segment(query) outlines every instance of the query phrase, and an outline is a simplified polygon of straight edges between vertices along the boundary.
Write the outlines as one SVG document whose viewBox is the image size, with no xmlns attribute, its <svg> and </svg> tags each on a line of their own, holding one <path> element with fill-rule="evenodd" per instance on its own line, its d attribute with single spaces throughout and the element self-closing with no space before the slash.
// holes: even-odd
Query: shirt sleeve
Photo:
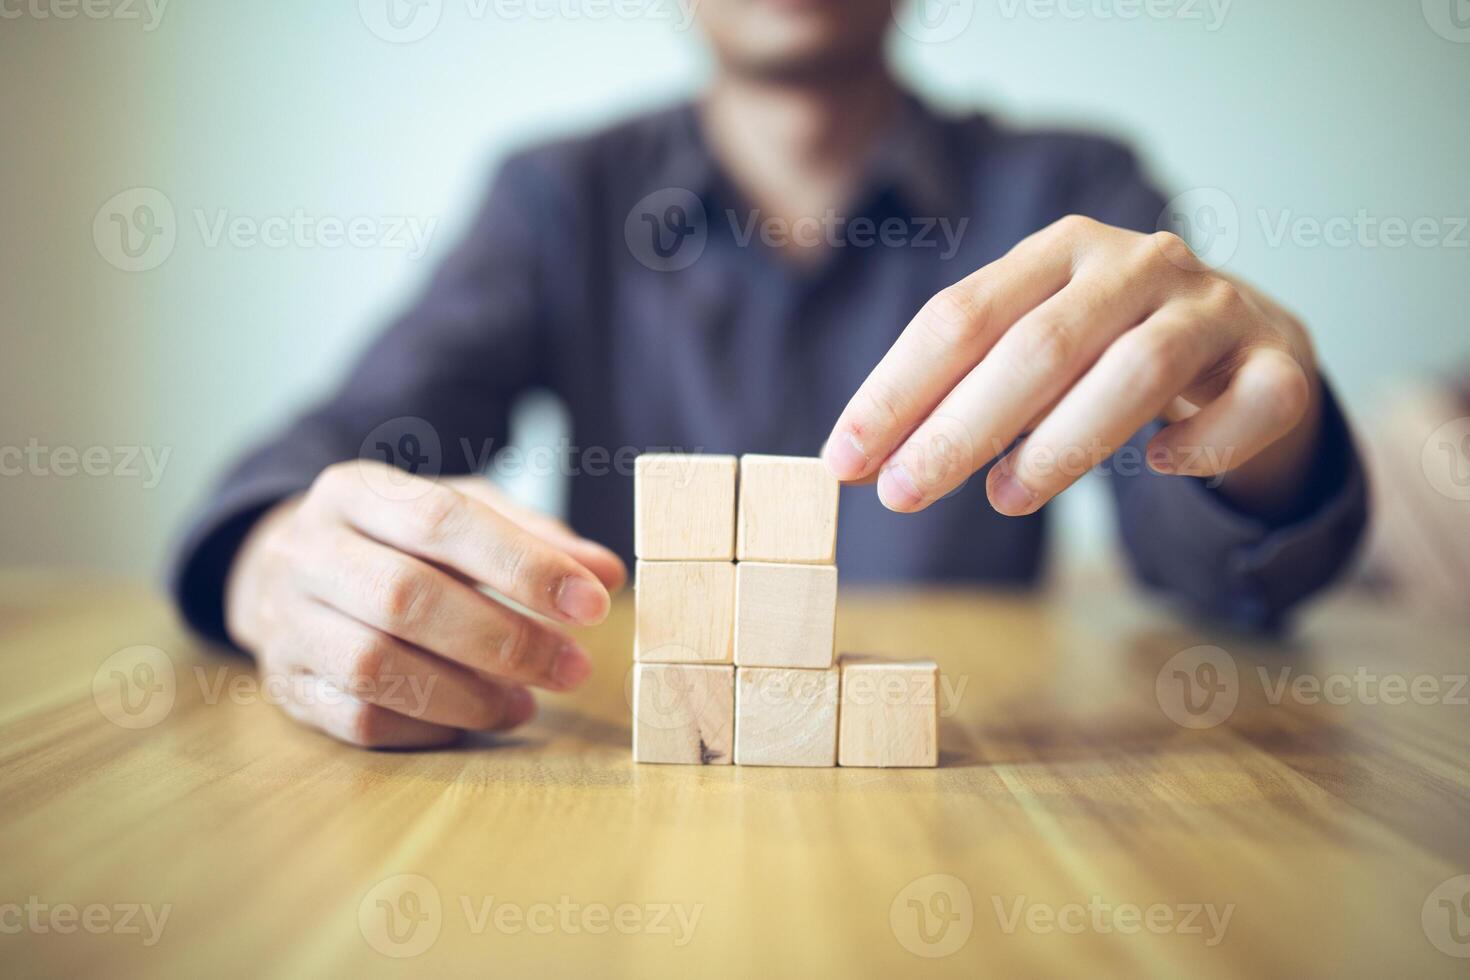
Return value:
<svg viewBox="0 0 1470 980">
<path fill-rule="evenodd" d="M 1163 426 L 1155 422 L 1136 435 L 1107 469 L 1119 519 L 1121 539 L 1135 573 L 1143 583 L 1198 613 L 1244 629 L 1271 630 L 1282 627 L 1294 606 L 1325 587 L 1347 567 L 1363 535 L 1367 517 L 1367 485 L 1348 422 L 1328 384 L 1324 380 L 1322 433 L 1317 446 L 1309 486 L 1289 518 L 1271 523 L 1240 511 L 1203 479 L 1156 474 L 1143 463 L 1146 443 Z M 1113 225 L 1143 232 L 1156 231 L 1165 202 L 1127 150 L 1100 140 L 1085 149 L 1074 210 Z"/>
<path fill-rule="evenodd" d="M 507 163 L 468 230 L 413 304 L 371 344 L 331 395 L 243 457 L 218 484 L 176 548 L 169 572 L 169 588 L 187 625 L 211 640 L 225 642 L 223 587 L 236 552 L 255 521 L 273 505 L 308 488 L 318 474 L 332 463 L 367 457 L 428 476 L 476 473 L 506 440 L 508 409 L 516 396 L 544 376 L 543 330 L 538 322 L 539 277 L 532 207 L 534 177 L 527 162 L 518 158 Z"/>
</svg>

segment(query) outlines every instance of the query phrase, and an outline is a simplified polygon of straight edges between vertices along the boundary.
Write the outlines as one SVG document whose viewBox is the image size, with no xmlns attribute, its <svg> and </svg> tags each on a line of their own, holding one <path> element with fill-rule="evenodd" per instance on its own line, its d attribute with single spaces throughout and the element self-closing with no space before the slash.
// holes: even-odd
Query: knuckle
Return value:
<svg viewBox="0 0 1470 980">
<path fill-rule="evenodd" d="M 345 740 L 354 745 L 365 748 L 375 748 L 387 744 L 389 731 L 390 715 L 386 710 L 368 704 L 352 706 L 343 734 Z"/>
<path fill-rule="evenodd" d="M 1023 331 L 1018 334 L 1016 354 L 1017 367 L 1030 376 L 1050 376 L 1065 368 L 1071 361 L 1074 355 L 1077 341 L 1068 323 L 1054 316 L 1038 317 Z"/>
<path fill-rule="evenodd" d="M 929 335 L 943 348 L 965 344 L 983 332 L 986 324 L 987 304 L 975 291 L 957 284 L 946 288 L 933 296 L 923 307 L 921 321 Z"/>
<path fill-rule="evenodd" d="M 504 706 L 505 696 L 499 689 L 488 689 L 477 693 L 470 700 L 469 715 L 468 719 L 472 728 L 480 730 L 488 730 L 499 726 L 504 715 Z"/>
<path fill-rule="evenodd" d="M 1065 240 L 1076 241 L 1092 235 L 1100 226 L 1099 222 L 1087 216 L 1073 213 L 1066 215 L 1055 222 L 1052 227 Z"/>
<path fill-rule="evenodd" d="M 1232 316 L 1244 308 L 1245 303 L 1243 295 L 1235 284 L 1224 278 L 1214 277 L 1204 288 L 1203 301 L 1206 308 L 1218 315 L 1227 317 Z"/>
<path fill-rule="evenodd" d="M 410 562 L 396 561 L 387 564 L 375 577 L 371 586 L 374 606 L 390 627 L 400 627 L 417 623 L 432 603 L 434 587 L 430 576 Z"/>
<path fill-rule="evenodd" d="M 896 431 L 902 424 L 905 417 L 905 400 L 896 388 L 885 382 L 880 382 L 871 378 L 862 386 L 863 412 L 868 421 L 862 424 L 864 429 L 883 431 Z"/>
<path fill-rule="evenodd" d="M 377 635 L 364 631 L 350 641 L 344 658 L 347 679 L 353 686 L 373 685 L 382 679 L 390 652 L 387 643 Z"/>
<path fill-rule="evenodd" d="M 522 675 L 530 670 L 533 660 L 533 645 L 534 639 L 529 621 L 519 616 L 512 616 L 508 623 L 498 645 L 496 659 L 498 668 L 509 675 Z"/>
<path fill-rule="evenodd" d="M 1177 233 L 1167 230 L 1158 230 L 1147 236 L 1154 266 L 1169 269 L 1201 270 L 1205 268 L 1187 242 Z"/>
<path fill-rule="evenodd" d="M 316 500 L 337 496 L 342 490 L 348 478 L 350 470 L 353 464 L 348 462 L 339 462 L 327 466 L 317 474 L 308 491 L 308 496 Z"/>
<path fill-rule="evenodd" d="M 507 536 L 498 542 L 493 560 L 500 573 L 506 591 L 514 591 L 527 599 L 540 598 L 544 591 L 551 591 L 553 576 L 548 572 L 546 564 L 539 560 L 538 542 L 528 534 Z"/>
<path fill-rule="evenodd" d="M 1118 352 L 1123 372 L 1129 387 L 1150 396 L 1162 396 L 1177 374 L 1181 360 L 1181 343 L 1176 332 L 1156 331 L 1147 333 L 1135 332 L 1120 342 Z"/>
<path fill-rule="evenodd" d="M 452 533 L 453 527 L 461 511 L 461 498 L 456 492 L 440 485 L 434 485 L 413 503 L 411 514 L 414 530 L 419 539 L 426 542 L 435 542 L 444 540 Z"/>
<path fill-rule="evenodd" d="M 1282 370 L 1273 373 L 1270 383 L 1264 385 L 1259 395 L 1261 408 L 1279 429 L 1288 429 L 1296 425 L 1305 415 L 1310 397 L 1310 385 L 1303 371 L 1297 370 Z"/>
</svg>

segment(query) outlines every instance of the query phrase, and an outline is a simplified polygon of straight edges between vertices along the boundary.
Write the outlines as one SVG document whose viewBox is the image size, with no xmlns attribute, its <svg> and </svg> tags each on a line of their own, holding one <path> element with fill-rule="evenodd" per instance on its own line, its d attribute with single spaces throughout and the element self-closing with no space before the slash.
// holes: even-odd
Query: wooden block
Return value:
<svg viewBox="0 0 1470 980">
<path fill-rule="evenodd" d="M 735 663 L 739 666 L 826 669 L 833 665 L 837 570 L 833 565 L 804 565 L 745 562 L 736 565 Z"/>
<path fill-rule="evenodd" d="M 845 654 L 838 660 L 841 673 L 841 698 L 838 761 L 842 767 L 936 767 L 938 760 L 938 666 L 932 661 L 905 661 Z"/>
<path fill-rule="evenodd" d="M 733 641 L 736 565 L 729 562 L 651 562 L 639 560 L 636 565 L 636 595 L 635 660 L 646 662 L 732 664 L 733 660 Z"/>
<path fill-rule="evenodd" d="M 839 484 L 819 458 L 747 455 L 740 459 L 739 512 L 737 532 L 737 558 L 742 561 L 831 564 L 835 559 Z"/>
<path fill-rule="evenodd" d="M 733 456 L 645 453 L 635 460 L 635 553 L 638 558 L 657 560 L 725 561 L 733 560 L 737 463 Z"/>
<path fill-rule="evenodd" d="M 638 663 L 634 665 L 633 698 L 633 754 L 635 762 L 707 765 L 728 765 L 732 762 L 734 668 L 730 666 Z"/>
<path fill-rule="evenodd" d="M 824 670 L 810 670 L 775 668 L 738 668 L 736 675 L 736 727 L 735 760 L 737 765 L 793 766 L 830 767 L 836 764 L 839 673 L 835 666 Z"/>
</svg>

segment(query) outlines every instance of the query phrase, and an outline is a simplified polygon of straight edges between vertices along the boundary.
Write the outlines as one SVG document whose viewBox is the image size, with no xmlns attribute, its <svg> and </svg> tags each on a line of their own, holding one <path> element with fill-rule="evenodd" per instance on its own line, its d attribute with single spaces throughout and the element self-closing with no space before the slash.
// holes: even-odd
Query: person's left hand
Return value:
<svg viewBox="0 0 1470 980">
<path fill-rule="evenodd" d="M 1209 269 L 1172 233 L 1144 235 L 1073 215 L 1016 244 L 1008 254 L 931 298 L 848 403 L 822 452 L 829 468 L 843 482 L 876 478 L 881 501 L 893 511 L 918 512 L 953 489 L 1024 436 L 989 474 L 987 492 L 994 509 L 1011 517 L 1031 514 L 1124 444 L 1156 417 L 1171 422 L 1147 445 L 1147 466 L 1164 473 L 1223 478 L 1222 489 L 1265 511 L 1285 506 L 1301 484 L 1317 436 L 1319 388 L 1311 345 L 1303 326 L 1267 298 Z"/>
</svg>

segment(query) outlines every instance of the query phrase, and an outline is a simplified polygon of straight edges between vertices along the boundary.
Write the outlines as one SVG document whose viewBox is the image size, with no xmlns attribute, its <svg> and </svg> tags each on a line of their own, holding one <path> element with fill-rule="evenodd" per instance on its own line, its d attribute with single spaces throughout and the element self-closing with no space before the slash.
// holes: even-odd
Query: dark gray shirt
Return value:
<svg viewBox="0 0 1470 980">
<path fill-rule="evenodd" d="M 1128 151 L 1107 140 L 1075 134 L 1007 131 L 983 117 L 943 119 L 912 101 L 869 163 L 862 191 L 844 216 L 790 230 L 833 243 L 815 266 L 796 266 L 777 250 L 783 228 L 751 209 L 725 178 L 703 139 L 696 110 L 685 104 L 596 134 L 523 152 L 506 162 L 468 232 L 417 300 L 365 353 L 332 396 L 248 455 L 224 479 L 179 548 L 171 585 L 187 621 L 206 635 L 222 639 L 222 585 L 231 559 L 250 523 L 272 504 L 306 488 L 325 465 L 367 454 L 431 475 L 477 472 L 505 442 L 509 406 L 527 390 L 549 388 L 568 404 L 574 432 L 557 465 L 570 473 L 570 521 L 577 530 L 631 557 L 632 455 L 646 449 L 815 455 L 844 404 L 916 311 L 935 292 L 1004 254 L 1017 240 L 1072 212 L 1135 230 L 1154 231 L 1164 203 Z M 1330 397 L 1312 485 L 1291 517 L 1272 525 L 1237 512 L 1198 479 L 1154 475 L 1143 464 L 1144 431 L 1106 467 L 1117 504 L 1121 538 L 1140 579 L 1201 611 L 1249 627 L 1275 626 L 1289 606 L 1326 584 L 1345 563 L 1364 526 L 1365 486 L 1342 416 Z M 1047 516 L 1001 518 L 987 505 L 983 474 L 919 515 L 885 511 L 871 487 L 843 490 L 837 557 L 844 583 L 946 581 L 1029 585 L 1040 575 Z"/>
</svg>

